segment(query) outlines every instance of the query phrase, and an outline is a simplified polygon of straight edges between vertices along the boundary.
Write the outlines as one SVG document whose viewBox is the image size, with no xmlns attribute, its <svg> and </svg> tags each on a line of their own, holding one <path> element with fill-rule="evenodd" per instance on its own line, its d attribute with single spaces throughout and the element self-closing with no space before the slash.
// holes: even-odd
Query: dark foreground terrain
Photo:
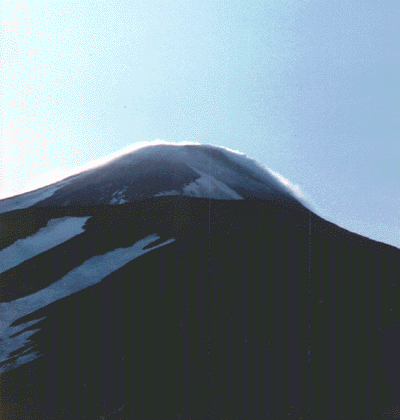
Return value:
<svg viewBox="0 0 400 420">
<path fill-rule="evenodd" d="M 85 232 L 0 275 L 1 302 L 9 302 L 31 294 L 50 285 L 89 258 L 123 247 L 128 247 L 153 233 L 161 237 L 154 245 L 175 238 L 173 242 L 138 257 L 94 285 L 56 301 L 15 321 L 15 325 L 41 318 L 32 328 L 41 328 L 30 337 L 34 350 L 43 356 L 0 374 L 1 420 L 50 419 L 125 419 L 238 420 L 287 419 L 358 420 L 400 418 L 400 280 L 400 250 L 346 231 L 324 220 L 300 205 L 251 200 L 212 200 L 179 196 L 167 196 L 113 206 L 38 208 L 11 211 L 0 215 L 2 248 L 37 231 L 51 219 L 68 216 L 91 216 L 84 227 Z"/>
</svg>

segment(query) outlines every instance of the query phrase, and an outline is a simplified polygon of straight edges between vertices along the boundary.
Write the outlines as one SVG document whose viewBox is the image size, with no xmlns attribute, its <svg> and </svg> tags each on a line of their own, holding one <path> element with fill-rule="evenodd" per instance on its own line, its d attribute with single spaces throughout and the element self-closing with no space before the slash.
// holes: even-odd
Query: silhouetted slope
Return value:
<svg viewBox="0 0 400 420">
<path fill-rule="evenodd" d="M 164 196 L 116 206 L 76 206 L 32 208 L 0 214 L 0 221 L 8 226 L 5 244 L 9 244 L 13 235 L 22 237 L 40 229 L 51 219 L 65 217 L 90 217 L 83 227 L 84 232 L 0 275 L 2 302 L 10 302 L 46 287 L 89 259 L 135 243 L 155 233 L 160 238 L 147 248 L 175 240 L 134 259 L 93 285 L 57 300 L 15 321 L 14 326 L 42 319 L 26 328 L 39 329 L 30 338 L 36 352 L 42 356 L 1 374 L 1 420 L 70 418 L 77 419 L 206 419 L 350 419 L 394 418 L 389 413 L 399 402 L 399 360 L 400 328 L 398 271 L 400 260 L 400 250 L 346 231 L 324 220 L 291 200 L 220 200 L 180 196 Z"/>
</svg>

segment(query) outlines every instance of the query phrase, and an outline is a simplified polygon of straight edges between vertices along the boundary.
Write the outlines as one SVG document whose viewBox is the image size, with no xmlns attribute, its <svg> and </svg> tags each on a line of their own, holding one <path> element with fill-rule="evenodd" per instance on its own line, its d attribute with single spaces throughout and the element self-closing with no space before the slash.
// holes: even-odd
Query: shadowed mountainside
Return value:
<svg viewBox="0 0 400 420">
<path fill-rule="evenodd" d="M 398 274 L 400 250 L 349 232 L 324 220 L 302 206 L 287 201 L 245 200 L 220 200 L 180 196 L 164 196 L 118 205 L 35 207 L 0 214 L 0 224 L 5 227 L 1 248 L 39 231 L 51 219 L 67 217 L 90 217 L 83 227 L 84 232 L 0 274 L 1 298 L 4 305 L 42 290 L 91 258 L 130 246 L 154 233 L 159 237 L 151 246 L 165 244 L 136 258 L 109 274 L 97 283 L 56 300 L 15 320 L 12 327 L 19 327 L 17 337 L 31 331 L 30 340 L 12 355 L 16 362 L 23 351 L 35 351 L 39 357 L 1 373 L 0 390 L 2 420 L 71 418 L 78 419 L 252 419 L 277 418 L 350 420 L 392 417 L 398 403 L 400 364 L 398 354 L 400 339 L 399 287 Z"/>
</svg>

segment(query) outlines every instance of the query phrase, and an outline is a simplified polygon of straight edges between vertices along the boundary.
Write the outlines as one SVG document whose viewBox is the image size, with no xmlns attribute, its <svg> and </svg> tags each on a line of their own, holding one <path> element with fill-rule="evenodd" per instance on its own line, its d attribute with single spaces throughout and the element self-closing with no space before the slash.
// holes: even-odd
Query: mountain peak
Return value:
<svg viewBox="0 0 400 420">
<path fill-rule="evenodd" d="M 146 143 L 141 143 L 97 162 L 97 166 L 90 167 L 63 180 L 37 190 L 4 200 L 0 204 L 0 212 L 33 206 L 57 206 L 108 204 L 123 204 L 148 198 L 169 195 L 183 195 L 203 198 L 231 200 L 253 199 L 270 200 L 286 200 L 299 203 L 299 198 L 294 191 L 289 188 L 288 183 L 274 173 L 243 154 L 220 146 L 186 143 L 177 144 L 158 141 Z"/>
</svg>

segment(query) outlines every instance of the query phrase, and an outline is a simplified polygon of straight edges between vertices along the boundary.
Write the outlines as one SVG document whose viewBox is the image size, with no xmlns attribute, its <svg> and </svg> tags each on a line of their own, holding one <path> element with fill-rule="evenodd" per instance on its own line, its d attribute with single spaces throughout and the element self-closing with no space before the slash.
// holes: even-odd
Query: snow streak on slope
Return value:
<svg viewBox="0 0 400 420">
<path fill-rule="evenodd" d="M 183 185 L 183 195 L 191 196 L 196 197 L 204 197 L 216 199 L 242 199 L 244 198 L 230 188 L 224 183 L 216 179 L 212 176 L 198 169 L 193 168 L 201 177 L 195 181 L 187 185 Z M 181 195 L 178 191 L 174 190 L 169 191 L 164 191 L 160 193 L 153 195 L 155 196 L 172 195 Z"/>
<path fill-rule="evenodd" d="M 243 197 L 241 196 L 222 182 L 217 180 L 213 176 L 201 171 L 202 170 L 194 169 L 202 176 L 194 182 L 190 184 L 183 187 L 184 194 L 191 196 L 212 198 L 227 199 L 243 199 Z"/>
<path fill-rule="evenodd" d="M 13 197 L 0 200 L 0 213 L 3 213 L 14 210 L 27 208 L 43 200 L 52 196 L 57 190 L 70 183 L 72 180 L 64 180 L 63 182 L 59 182 L 34 191 L 29 192 Z"/>
<path fill-rule="evenodd" d="M 44 252 L 62 243 L 83 232 L 83 226 L 90 217 L 66 217 L 58 219 L 50 219 L 46 227 L 42 228 L 35 234 L 27 238 L 20 239 L 8 247 L 0 251 L 0 273 L 4 272 L 39 254 Z"/>
<path fill-rule="evenodd" d="M 111 200 L 109 204 L 122 204 L 128 202 L 124 197 L 124 192 L 126 191 L 127 187 L 128 186 L 124 186 L 124 187 L 122 190 L 114 192 L 112 195 L 113 198 Z"/>
<path fill-rule="evenodd" d="M 1 339 L 0 354 L 0 363 L 6 362 L 0 369 L 0 373 L 14 368 L 40 356 L 36 354 L 31 354 L 31 350 L 29 337 L 38 330 L 23 331 L 28 327 L 38 322 L 43 318 L 16 326 L 10 326 L 14 321 L 51 303 L 98 283 L 104 278 L 134 259 L 150 251 L 173 242 L 174 238 L 148 249 L 142 249 L 160 238 L 155 233 L 137 242 L 129 248 L 120 248 L 102 255 L 91 258 L 48 287 L 30 295 L 7 303 L 0 303 L 0 335 Z M 15 358 L 11 353 L 23 348 L 28 347 L 25 351 Z"/>
</svg>

